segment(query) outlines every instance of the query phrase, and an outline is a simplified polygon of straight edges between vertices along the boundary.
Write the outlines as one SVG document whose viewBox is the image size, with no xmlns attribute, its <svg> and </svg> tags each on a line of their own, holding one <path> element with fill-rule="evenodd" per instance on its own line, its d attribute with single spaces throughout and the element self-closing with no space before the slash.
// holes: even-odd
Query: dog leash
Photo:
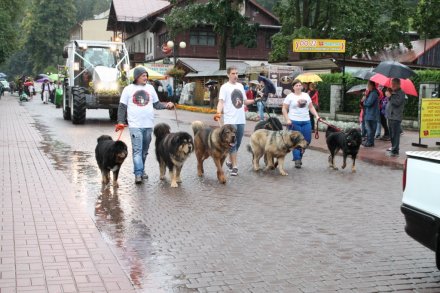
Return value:
<svg viewBox="0 0 440 293">
<path fill-rule="evenodd" d="M 116 141 L 119 141 L 125 128 L 126 127 L 129 125 L 124 125 L 124 128 L 123 129 L 118 132 L 120 132 Z"/>
<path fill-rule="evenodd" d="M 323 119 L 320 117 L 317 121 L 317 123 L 315 131 L 315 139 L 319 139 L 319 122 L 323 122 L 322 123 L 327 125 L 329 127 L 334 129 L 339 132 L 342 131 L 341 129 L 327 122 Z"/>
</svg>

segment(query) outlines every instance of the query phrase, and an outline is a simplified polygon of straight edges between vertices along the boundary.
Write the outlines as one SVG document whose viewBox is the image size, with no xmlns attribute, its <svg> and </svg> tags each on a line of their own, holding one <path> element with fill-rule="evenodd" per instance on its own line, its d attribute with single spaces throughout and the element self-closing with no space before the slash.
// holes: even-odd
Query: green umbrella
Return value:
<svg viewBox="0 0 440 293">
<path fill-rule="evenodd" d="M 49 78 L 53 81 L 58 81 L 60 77 L 61 78 L 64 76 L 56 74 L 52 74 L 48 76 L 50 77 Z"/>
</svg>

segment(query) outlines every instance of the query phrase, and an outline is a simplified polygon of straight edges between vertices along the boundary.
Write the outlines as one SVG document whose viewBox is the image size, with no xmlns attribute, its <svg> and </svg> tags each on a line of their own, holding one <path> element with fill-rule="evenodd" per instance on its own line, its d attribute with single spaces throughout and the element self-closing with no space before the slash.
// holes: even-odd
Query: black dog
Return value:
<svg viewBox="0 0 440 293">
<path fill-rule="evenodd" d="M 96 160 L 102 175 L 102 183 L 106 185 L 110 182 L 110 171 L 114 172 L 113 173 L 113 185 L 118 188 L 118 181 L 117 183 L 120 168 L 128 154 L 127 145 L 122 141 L 113 141 L 112 137 L 107 135 L 103 135 L 98 138 L 97 143 L 95 150 L 95 154 Z"/>
<path fill-rule="evenodd" d="M 254 129 L 254 131 L 258 130 L 259 129 L 265 129 L 274 131 L 278 131 L 283 129 L 283 126 L 279 119 L 275 117 L 270 117 L 266 120 L 264 120 L 257 123 Z"/>
<path fill-rule="evenodd" d="M 160 171 L 160 179 L 163 180 L 165 176 L 166 168 L 168 167 L 171 179 L 171 187 L 178 187 L 178 183 L 181 182 L 180 174 L 184 162 L 194 150 L 194 145 L 192 136 L 189 133 L 185 132 L 170 133 L 170 125 L 161 122 L 154 127 L 154 134 L 156 138 L 155 145 L 155 149 L 156 157 L 159 163 Z"/>
<path fill-rule="evenodd" d="M 352 172 L 356 172 L 355 163 L 356 157 L 362 142 L 362 138 L 360 130 L 355 128 L 351 129 L 346 132 L 342 132 L 335 129 L 331 127 L 328 127 L 326 133 L 326 140 L 330 155 L 328 159 L 329 166 L 335 170 L 339 169 L 334 165 L 334 158 L 338 151 L 342 149 L 343 155 L 343 163 L 341 167 L 344 169 L 346 166 L 346 160 L 347 156 L 351 155 L 352 161 Z"/>
</svg>

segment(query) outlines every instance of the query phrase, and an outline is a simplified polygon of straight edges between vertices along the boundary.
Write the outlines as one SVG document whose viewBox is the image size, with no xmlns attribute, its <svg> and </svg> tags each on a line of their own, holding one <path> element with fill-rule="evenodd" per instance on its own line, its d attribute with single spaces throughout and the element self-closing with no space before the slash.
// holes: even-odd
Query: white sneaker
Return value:
<svg viewBox="0 0 440 293">
<path fill-rule="evenodd" d="M 231 162 L 227 161 L 225 162 L 226 166 L 231 173 L 233 171 L 233 167 Z"/>
</svg>

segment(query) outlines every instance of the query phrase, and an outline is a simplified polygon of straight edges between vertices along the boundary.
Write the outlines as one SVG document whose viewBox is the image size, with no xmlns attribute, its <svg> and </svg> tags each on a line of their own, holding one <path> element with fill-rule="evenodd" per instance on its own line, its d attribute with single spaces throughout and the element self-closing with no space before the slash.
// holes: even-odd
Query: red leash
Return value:
<svg viewBox="0 0 440 293">
<path fill-rule="evenodd" d="M 120 131 L 119 135 L 116 141 L 119 141 L 125 128 L 126 127 L 129 125 L 124 125 L 125 127 L 121 130 Z"/>
<path fill-rule="evenodd" d="M 315 139 L 319 139 L 319 122 L 321 122 L 325 124 L 329 127 L 334 129 L 339 132 L 342 131 L 341 129 L 327 122 L 320 117 L 317 121 L 317 123 L 315 131 Z"/>
</svg>

